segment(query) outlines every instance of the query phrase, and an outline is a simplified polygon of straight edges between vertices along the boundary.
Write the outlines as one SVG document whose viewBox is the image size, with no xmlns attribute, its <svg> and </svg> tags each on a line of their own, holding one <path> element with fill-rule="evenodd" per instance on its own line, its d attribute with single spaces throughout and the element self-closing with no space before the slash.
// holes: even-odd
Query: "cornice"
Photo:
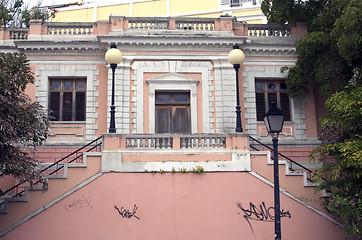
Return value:
<svg viewBox="0 0 362 240">
<path fill-rule="evenodd" d="M 114 36 L 110 35 L 104 36 L 98 36 L 98 40 L 102 45 L 104 47 L 108 48 L 111 43 L 116 43 L 119 48 L 134 50 L 140 50 L 140 48 L 144 47 L 148 50 L 177 51 L 198 50 L 199 51 L 223 51 L 230 48 L 236 43 L 243 45 L 246 41 L 246 37 L 228 37 L 203 34 L 193 34 L 189 35 L 181 34 L 175 34 L 171 35 L 132 35 Z"/>
<path fill-rule="evenodd" d="M 96 41 L 83 41 L 79 40 L 73 41 L 38 41 L 26 40 L 24 41 L 16 41 L 14 42 L 17 48 L 21 51 L 27 54 L 48 55 L 57 54 L 68 55 L 72 55 L 81 53 L 83 55 L 94 55 L 97 53 L 105 53 L 100 47 L 99 43 Z"/>
<path fill-rule="evenodd" d="M 87 56 L 103 54 L 110 47 L 111 43 L 115 43 L 120 50 L 126 52 L 163 52 L 167 53 L 176 52 L 218 52 L 222 53 L 229 52 L 236 42 L 247 56 L 274 57 L 281 57 L 285 56 L 292 57 L 297 57 L 295 48 L 296 38 L 279 38 L 277 37 L 261 38 L 241 36 L 221 36 L 199 35 L 152 35 L 148 36 L 144 35 L 140 36 L 99 35 L 95 38 L 91 40 L 80 40 L 79 38 L 73 39 L 70 37 L 66 40 L 63 38 L 59 40 L 15 40 L 11 46 L 0 46 L 1 52 L 23 52 L 29 55 L 80 55 Z"/>
</svg>

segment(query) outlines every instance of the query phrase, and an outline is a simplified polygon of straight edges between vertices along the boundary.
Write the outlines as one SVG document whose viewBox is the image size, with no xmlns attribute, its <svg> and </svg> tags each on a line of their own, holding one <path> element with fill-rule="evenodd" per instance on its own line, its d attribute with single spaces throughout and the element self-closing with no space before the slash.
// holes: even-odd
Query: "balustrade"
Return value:
<svg viewBox="0 0 362 240">
<path fill-rule="evenodd" d="M 48 29 L 48 34 L 51 35 L 89 35 L 93 33 L 93 24 L 91 23 L 75 23 L 77 24 L 71 23 L 72 24 L 66 23 L 47 23 Z"/>
<path fill-rule="evenodd" d="M 131 29 L 151 30 L 164 30 L 169 29 L 169 20 L 165 18 L 155 18 L 141 17 L 137 17 L 135 18 L 128 18 L 128 28 Z"/>
<path fill-rule="evenodd" d="M 226 136 L 219 134 L 200 134 L 180 135 L 179 139 L 180 145 L 175 147 L 174 143 L 175 137 L 169 134 L 134 134 L 126 136 L 126 148 L 129 149 L 180 149 L 178 148 L 187 149 L 198 149 L 221 148 L 226 148 Z"/>
<path fill-rule="evenodd" d="M 180 148 L 225 148 L 226 146 L 226 137 L 219 134 L 194 134 L 196 135 L 181 136 L 180 139 Z"/>
<path fill-rule="evenodd" d="M 176 29 L 183 30 L 190 30 L 207 31 L 211 31 L 215 30 L 215 19 L 205 19 L 199 18 L 201 19 L 185 18 L 181 18 L 183 19 L 178 19 L 175 21 L 175 25 Z"/>
<path fill-rule="evenodd" d="M 259 37 L 259 36 L 274 37 L 287 37 L 291 36 L 290 31 L 291 33 L 291 27 L 287 25 L 269 24 L 248 24 L 248 36 Z"/>
<path fill-rule="evenodd" d="M 23 28 L 23 29 L 21 28 L 19 29 L 10 29 L 10 39 L 17 40 L 23 40 L 27 39 L 28 29 Z"/>
<path fill-rule="evenodd" d="M 160 135 L 140 134 L 134 134 L 126 137 L 126 148 L 129 149 L 169 149 L 173 147 L 173 138 L 169 135 Z"/>
<path fill-rule="evenodd" d="M 189 18 L 149 17 L 127 17 L 123 19 L 126 25 L 119 26 L 119 30 L 133 29 L 138 30 L 160 30 L 209 31 L 215 31 L 215 24 L 217 28 L 217 19 L 211 18 Z M 250 37 L 286 37 L 295 36 L 299 37 L 303 35 L 297 32 L 298 28 L 294 25 L 262 24 L 244 24 L 242 25 L 234 24 L 234 29 L 242 29 L 238 32 L 239 36 L 246 35 Z M 55 23 L 49 22 L 44 23 L 46 34 L 53 35 L 70 35 L 74 36 L 79 35 L 90 35 L 94 34 L 92 31 L 99 32 L 99 26 L 97 31 L 95 27 L 93 30 L 93 23 L 84 22 L 76 23 L 72 23 L 66 22 L 62 23 L 58 22 Z M 15 40 L 25 40 L 28 36 L 28 29 L 6 29 L 0 30 L 5 32 L 6 31 L 11 32 L 4 36 L 9 36 L 8 38 Z M 45 34 L 43 33 L 35 33 L 38 34 Z"/>
</svg>

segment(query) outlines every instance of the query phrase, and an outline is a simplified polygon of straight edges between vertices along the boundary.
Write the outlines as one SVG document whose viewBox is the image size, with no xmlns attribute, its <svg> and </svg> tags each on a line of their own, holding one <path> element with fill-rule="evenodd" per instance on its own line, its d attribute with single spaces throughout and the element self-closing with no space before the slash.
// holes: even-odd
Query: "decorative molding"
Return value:
<svg viewBox="0 0 362 240">
<path fill-rule="evenodd" d="M 135 133 L 144 133 L 143 126 L 144 122 L 143 115 L 143 94 L 144 73 L 158 73 L 163 74 L 167 73 L 173 75 L 168 75 L 169 77 L 180 80 L 177 87 L 169 84 L 163 84 L 168 81 L 167 79 L 167 75 L 151 80 L 151 81 L 164 81 L 157 84 L 158 85 L 152 84 L 156 88 L 149 92 L 153 93 L 156 89 L 171 90 L 181 89 L 190 90 L 191 96 L 196 99 L 196 83 L 191 83 L 196 80 L 179 73 L 197 73 L 201 74 L 202 80 L 202 87 L 202 99 L 203 132 L 208 133 L 213 132 L 210 123 L 213 120 L 209 117 L 210 115 L 209 96 L 211 96 L 209 84 L 213 79 L 211 73 L 212 65 L 210 61 L 191 61 L 185 56 L 183 56 L 180 61 L 163 60 L 157 61 L 134 61 L 132 68 L 134 75 L 132 78 L 135 82 L 136 88 L 132 91 L 137 95 L 138 93 L 137 101 L 134 107 L 137 109 L 134 121 L 135 123 Z M 150 133 L 154 132 L 154 102 L 151 101 L 154 97 L 149 99 L 149 129 Z M 196 101 L 195 103 L 195 107 L 190 106 L 191 110 L 192 132 L 197 133 L 197 114 Z M 195 84 L 195 93 L 192 89 L 192 84 Z"/>
<path fill-rule="evenodd" d="M 130 98 L 130 67 L 128 64 L 131 62 L 125 61 L 118 65 L 115 71 L 115 87 L 114 91 L 115 95 L 115 108 L 116 106 L 115 118 L 116 132 L 125 134 L 129 133 L 130 129 L 130 117 L 129 119 L 130 111 L 130 102 L 133 102 L 134 100 Z M 109 65 L 107 68 L 108 72 L 107 103 L 108 103 L 107 110 L 107 129 L 110 123 L 110 112 L 109 110 L 111 105 L 112 91 L 112 71 Z M 133 97 L 136 98 L 136 95 Z"/>
<path fill-rule="evenodd" d="M 78 36 L 76 37 L 63 35 L 65 36 L 57 36 L 55 41 L 53 35 L 47 40 L 32 41 L 30 40 L 14 41 L 14 42 L 18 49 L 30 55 L 53 55 L 61 53 L 65 55 L 72 55 L 80 53 L 85 56 L 93 55 L 97 52 L 103 54 L 105 51 L 97 41 L 96 36 L 92 36 L 92 38 L 87 41 L 83 38 L 88 36 Z M 44 37 L 50 37 L 45 35 L 41 35 Z"/>
<path fill-rule="evenodd" d="M 260 61 L 260 66 L 245 66 L 245 70 L 243 73 L 243 77 L 245 78 L 244 85 L 245 89 L 244 97 L 246 100 L 245 107 L 247 114 L 244 116 L 247 121 L 247 125 L 243 127 L 253 136 L 258 136 L 258 129 L 256 117 L 255 87 L 255 78 L 285 78 L 285 75 L 281 71 L 281 66 L 267 66 L 266 68 L 264 63 Z M 304 107 L 302 103 L 298 102 L 294 99 L 291 99 L 291 114 L 295 129 L 295 136 L 292 136 L 296 139 L 306 139 L 304 132 L 305 125 L 304 122 L 305 117 L 302 113 Z"/>
<path fill-rule="evenodd" d="M 67 129 L 69 131 L 58 131 L 53 133 L 51 132 L 50 131 L 49 136 L 65 135 L 69 135 L 69 136 L 73 135 L 77 137 L 83 137 L 84 135 L 84 127 L 82 126 L 51 126 L 50 129 L 56 129 L 65 130 Z M 72 129 L 76 129 L 80 130 L 80 133 L 74 132 L 70 132 L 69 130 Z"/>
<path fill-rule="evenodd" d="M 58 65 L 48 64 L 45 61 L 42 66 L 41 64 L 38 71 L 36 74 L 37 77 L 36 86 L 38 90 L 35 95 L 41 105 L 47 109 L 49 109 L 48 105 L 49 101 L 48 99 L 49 85 L 49 77 L 83 77 L 87 79 L 87 85 L 86 94 L 87 98 L 86 107 L 86 119 L 85 140 L 92 140 L 96 138 L 95 130 L 98 128 L 96 122 L 96 118 L 98 118 L 96 113 L 97 103 L 96 98 L 99 94 L 96 88 L 99 84 L 97 77 L 99 74 L 96 66 L 92 65 Z"/>
<path fill-rule="evenodd" d="M 150 99 L 149 97 L 149 129 L 150 133 L 155 133 L 155 92 L 158 90 L 169 90 L 174 91 L 181 90 L 185 90 L 189 91 L 191 96 L 190 100 L 191 120 L 191 133 L 197 133 L 197 121 L 198 117 L 197 104 L 197 98 L 196 100 L 197 92 L 197 88 L 196 86 L 199 82 L 199 80 L 177 73 L 171 72 L 145 81 L 149 84 Z"/>
<path fill-rule="evenodd" d="M 147 80 L 146 82 L 149 84 L 156 84 L 179 83 L 184 83 L 197 84 L 199 81 L 196 79 L 174 72 L 172 72 Z"/>
</svg>

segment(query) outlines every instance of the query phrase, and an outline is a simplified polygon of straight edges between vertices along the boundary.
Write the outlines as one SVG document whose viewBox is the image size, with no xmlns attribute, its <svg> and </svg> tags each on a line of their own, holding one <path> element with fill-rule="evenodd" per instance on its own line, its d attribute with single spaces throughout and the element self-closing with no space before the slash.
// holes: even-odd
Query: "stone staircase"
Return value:
<svg viewBox="0 0 362 240">
<path fill-rule="evenodd" d="M 56 175 L 47 176 L 49 188 L 45 191 L 40 186 L 30 187 L 26 186 L 21 197 L 11 198 L 12 195 L 2 196 L 3 204 L 0 207 L 0 237 L 53 205 L 78 190 L 104 173 L 115 171 L 114 167 L 108 170 L 102 164 L 102 158 L 113 153 L 104 145 L 104 152 L 84 152 L 82 163 L 64 163 L 60 162 L 57 167 L 53 166 L 46 171 L 52 172 L 57 171 Z M 313 210 L 327 218 L 332 219 L 320 205 L 321 202 L 325 196 L 320 192 L 315 193 L 315 188 L 317 184 L 311 182 L 309 173 L 304 169 L 317 169 L 321 164 L 299 163 L 291 162 L 282 158 L 279 162 L 279 175 L 281 192 L 294 199 L 308 208 Z M 273 187 L 273 162 L 270 151 L 252 151 L 244 150 L 250 153 L 250 169 L 238 170 L 235 167 L 240 165 L 239 161 L 232 163 L 235 159 L 230 162 L 232 170 L 224 166 L 229 165 L 226 159 L 221 162 L 224 167 L 217 171 L 235 171 L 248 172 L 260 180 L 268 184 Z M 131 172 L 145 172 L 145 168 L 152 170 L 151 164 L 159 164 L 155 162 L 146 162 L 147 165 L 141 164 L 138 170 L 133 166 Z M 124 151 L 123 153 L 133 158 L 141 153 L 139 149 Z M 124 154 L 122 164 L 133 165 L 137 167 L 140 163 L 138 160 L 134 162 L 129 159 L 126 162 L 126 157 Z M 205 172 L 208 172 L 208 166 L 214 166 L 213 163 L 208 161 L 204 162 L 195 162 L 205 167 Z M 119 172 L 128 172 L 124 165 Z M 167 172 L 167 162 L 162 162 L 164 168 Z M 176 161 L 170 161 L 171 166 L 176 166 Z M 201 151 L 202 154 L 210 153 L 211 149 L 207 151 Z M 184 151 L 176 149 L 177 155 Z M 156 151 L 157 153 L 165 155 L 164 151 Z M 217 150 L 221 157 L 222 150 Z M 170 148 L 167 156 L 172 152 Z M 111 155 L 111 159 L 118 159 Z M 281 202 L 281 207 L 283 206 L 283 202 Z"/>
<path fill-rule="evenodd" d="M 318 184 L 310 181 L 311 173 L 287 160 L 279 160 L 279 182 L 281 191 L 288 194 L 305 205 L 308 205 L 313 208 L 326 214 L 328 214 L 320 204 L 324 201 L 324 197 L 329 196 L 323 191 L 316 192 L 315 190 Z M 273 185 L 274 178 L 273 161 L 270 152 L 266 151 L 262 151 L 258 152 L 251 152 L 251 169 L 255 176 Z M 314 163 L 297 163 L 306 168 L 314 170 L 322 166 L 320 163 L 312 164 Z"/>
<path fill-rule="evenodd" d="M 85 183 L 101 172 L 101 152 L 88 152 L 83 154 L 83 163 L 59 163 L 59 166 L 62 166 L 62 170 L 59 174 L 47 176 L 48 185 L 48 189 L 44 190 L 42 186 L 25 186 L 23 194 L 19 197 L 13 198 L 11 194 L 3 195 L 0 200 L 2 204 L 0 207 L 0 237 L 17 226 L 39 213 L 48 208 L 53 204 L 59 201 L 66 196 L 77 190 L 77 186 Z"/>
</svg>

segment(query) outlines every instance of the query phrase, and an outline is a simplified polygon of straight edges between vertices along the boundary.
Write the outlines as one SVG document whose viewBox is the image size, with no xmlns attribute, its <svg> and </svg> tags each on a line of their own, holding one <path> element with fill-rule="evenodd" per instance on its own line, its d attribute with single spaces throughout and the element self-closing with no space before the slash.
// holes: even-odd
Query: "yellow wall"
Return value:
<svg viewBox="0 0 362 240">
<path fill-rule="evenodd" d="M 182 14 L 186 13 L 211 11 L 214 10 L 214 11 L 218 9 L 218 5 L 217 0 L 171 0 L 171 5 L 170 7 L 171 11 L 171 15 L 174 14 Z"/>
<path fill-rule="evenodd" d="M 148 2 L 138 3 L 134 3 L 133 6 L 133 16 L 136 17 L 147 17 L 160 16 L 164 16 L 167 14 L 166 5 L 166 0 L 159 0 L 157 1 Z"/>
<path fill-rule="evenodd" d="M 217 12 L 215 13 L 198 14 L 192 15 L 191 14 L 186 17 L 197 17 L 212 18 L 216 18 L 220 17 L 221 14 L 222 16 L 222 12 Z"/>
<path fill-rule="evenodd" d="M 122 15 L 128 17 L 129 15 L 129 4 L 123 4 L 121 5 L 116 5 L 103 7 L 99 7 L 98 10 L 97 16 L 97 20 L 108 20 L 110 15 Z"/>
<path fill-rule="evenodd" d="M 256 9 L 258 10 L 252 10 L 240 11 L 236 11 L 234 12 L 233 10 L 233 16 L 242 16 L 253 15 L 262 14 L 262 13 L 261 9 Z"/>
<path fill-rule="evenodd" d="M 187 17 L 207 17 L 216 18 L 223 14 L 223 12 L 218 10 L 218 0 L 170 0 L 170 15 L 181 15 Z M 133 3 L 133 12 L 131 15 L 135 17 L 140 17 L 167 16 L 167 0 L 154 0 L 152 1 Z M 88 7 L 90 8 L 83 9 L 64 11 L 60 11 L 56 13 L 56 17 L 51 22 L 93 22 L 93 7 Z M 122 15 L 128 17 L 130 16 L 130 4 L 126 4 L 98 7 L 97 10 L 97 20 L 108 20 L 110 15 Z M 257 15 L 261 14 L 261 9 L 256 9 L 258 10 L 233 11 L 232 16 L 240 16 Z M 261 23 L 261 19 L 256 19 L 247 22 Z"/>
<path fill-rule="evenodd" d="M 262 24 L 262 20 L 260 19 L 256 19 L 258 20 L 249 20 L 243 21 L 244 23 L 251 24 Z"/>
<path fill-rule="evenodd" d="M 93 14 L 94 10 L 93 7 L 89 7 L 91 8 L 73 10 L 65 11 L 61 11 L 57 12 L 55 18 L 52 19 L 52 22 L 93 22 Z M 100 7 L 97 8 L 97 20 L 108 20 L 110 15 L 122 15 L 128 17 L 129 15 L 129 4 L 123 4 L 121 5 L 116 5 Z"/>
<path fill-rule="evenodd" d="M 85 9 L 82 9 L 66 11 L 57 12 L 55 18 L 51 19 L 52 22 L 92 22 L 93 20 L 93 8 L 89 8 Z"/>
</svg>

